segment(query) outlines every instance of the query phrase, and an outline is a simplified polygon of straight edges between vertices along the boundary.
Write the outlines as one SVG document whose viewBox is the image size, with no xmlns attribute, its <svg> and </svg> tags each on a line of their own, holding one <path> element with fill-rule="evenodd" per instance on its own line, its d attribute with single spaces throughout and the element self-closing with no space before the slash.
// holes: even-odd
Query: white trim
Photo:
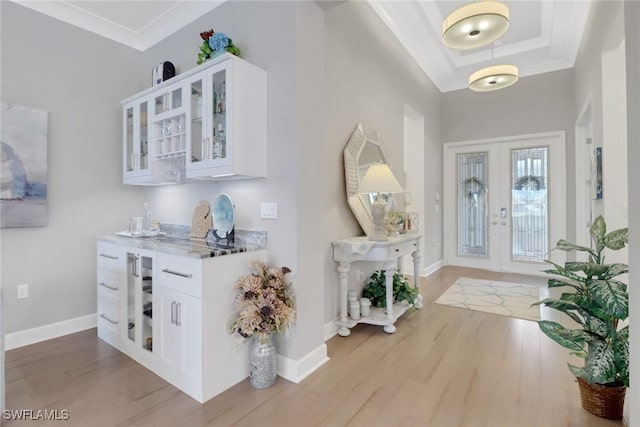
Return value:
<svg viewBox="0 0 640 427">
<path fill-rule="evenodd" d="M 514 142 L 520 140 L 537 138 L 556 137 L 561 137 L 566 140 L 566 131 L 561 130 L 559 131 L 553 131 L 536 133 L 524 134 L 509 136 L 492 137 L 480 139 L 446 142 L 444 145 L 445 150 L 450 147 L 467 146 L 469 145 L 504 142 Z"/>
<path fill-rule="evenodd" d="M 329 322 L 324 325 L 324 339 L 325 343 L 327 341 L 336 335 L 338 331 L 338 327 L 335 322 L 338 318 L 337 316 L 336 319 Z"/>
<path fill-rule="evenodd" d="M 279 354 L 277 356 L 277 374 L 282 377 L 295 383 L 299 383 L 300 382 L 330 359 L 327 356 L 327 347 L 324 343 L 297 361 L 296 361 L 283 356 Z"/>
<path fill-rule="evenodd" d="M 101 16 L 67 1 L 43 1 L 13 0 L 18 4 L 70 24 L 138 50 L 144 51 L 222 4 L 227 0 L 205 1 L 181 1 L 165 11 L 152 21 L 140 28 L 130 28 Z"/>
<path fill-rule="evenodd" d="M 439 259 L 441 260 L 437 261 L 429 266 L 424 268 L 421 277 L 426 277 L 434 273 L 438 270 L 444 266 L 444 259 Z"/>
<path fill-rule="evenodd" d="M 97 326 L 97 313 L 87 315 L 34 328 L 7 334 L 5 337 L 5 349 L 6 351 L 40 342 L 93 328 Z"/>
</svg>

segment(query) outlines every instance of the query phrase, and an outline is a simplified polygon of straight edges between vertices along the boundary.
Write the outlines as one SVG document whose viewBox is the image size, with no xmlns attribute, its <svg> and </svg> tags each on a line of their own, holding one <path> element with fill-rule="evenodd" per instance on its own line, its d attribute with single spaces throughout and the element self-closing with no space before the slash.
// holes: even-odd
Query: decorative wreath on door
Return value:
<svg viewBox="0 0 640 427">
<path fill-rule="evenodd" d="M 482 182 L 475 177 L 471 177 L 464 181 L 464 188 L 465 192 L 469 198 L 477 200 L 477 197 L 482 193 L 483 193 L 485 188 Z"/>
<path fill-rule="evenodd" d="M 485 187 L 483 183 L 475 177 L 467 178 L 463 183 L 464 191 L 473 204 L 474 207 L 477 206 L 478 200 L 481 194 L 485 192 Z"/>
</svg>

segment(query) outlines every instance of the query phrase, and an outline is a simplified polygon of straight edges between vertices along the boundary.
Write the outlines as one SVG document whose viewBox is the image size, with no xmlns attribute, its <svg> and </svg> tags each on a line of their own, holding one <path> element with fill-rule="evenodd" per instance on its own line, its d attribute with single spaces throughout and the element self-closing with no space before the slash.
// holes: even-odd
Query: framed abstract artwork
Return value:
<svg viewBox="0 0 640 427">
<path fill-rule="evenodd" d="M 2 103 L 1 108 L 2 125 L 0 145 L 0 228 L 34 227 L 46 226 L 48 221 L 47 196 L 48 175 L 47 166 L 47 149 L 48 115 L 47 111 L 24 106 Z"/>
</svg>

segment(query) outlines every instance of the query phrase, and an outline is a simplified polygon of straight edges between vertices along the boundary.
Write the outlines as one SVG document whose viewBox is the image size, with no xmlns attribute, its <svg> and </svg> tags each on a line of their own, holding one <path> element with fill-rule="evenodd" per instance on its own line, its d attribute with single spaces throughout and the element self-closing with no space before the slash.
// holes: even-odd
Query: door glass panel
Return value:
<svg viewBox="0 0 640 427">
<path fill-rule="evenodd" d="M 206 158 L 217 159 L 226 158 L 226 133 L 227 129 L 226 118 L 226 100 L 226 70 L 221 70 L 213 75 L 213 82 L 212 86 L 213 94 L 213 142 L 210 155 Z"/>
<path fill-rule="evenodd" d="M 457 254 L 461 256 L 488 257 L 487 212 L 487 191 L 486 193 L 488 153 L 482 152 L 478 153 L 458 154 L 457 159 Z"/>
<path fill-rule="evenodd" d="M 140 106 L 140 122 L 139 126 L 140 132 L 140 145 L 139 154 L 140 152 L 139 168 L 144 170 L 148 168 L 149 155 L 148 144 L 148 130 L 147 119 L 147 102 L 143 102 Z"/>
<path fill-rule="evenodd" d="M 511 208 L 512 216 L 512 260 L 540 262 L 544 260 L 548 251 L 548 196 L 547 192 L 548 176 L 548 147 L 543 147 L 512 150 L 511 160 L 512 166 L 511 189 L 512 204 Z"/>
<path fill-rule="evenodd" d="M 126 109 L 125 115 L 126 125 L 126 154 L 127 152 L 126 161 L 126 171 L 130 172 L 134 170 L 135 159 L 134 152 L 134 118 L 133 107 L 131 107 Z"/>
<path fill-rule="evenodd" d="M 203 158 L 205 143 L 203 132 L 203 117 L 204 113 L 203 108 L 203 84 L 202 80 L 197 80 L 191 83 L 190 109 L 191 113 L 190 148 L 190 157 L 189 162 L 194 163 L 201 162 Z"/>
</svg>

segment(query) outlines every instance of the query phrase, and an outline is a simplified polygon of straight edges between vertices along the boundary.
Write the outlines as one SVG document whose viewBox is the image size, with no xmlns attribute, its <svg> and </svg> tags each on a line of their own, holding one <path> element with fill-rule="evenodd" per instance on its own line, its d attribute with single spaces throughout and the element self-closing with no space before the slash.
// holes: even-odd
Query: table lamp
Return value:
<svg viewBox="0 0 640 427">
<path fill-rule="evenodd" d="M 374 241 L 383 241 L 388 240 L 385 230 L 384 225 L 386 205 L 382 197 L 381 193 L 402 193 L 404 191 L 387 164 L 382 163 L 370 166 L 360 184 L 358 189 L 358 193 L 376 193 L 376 200 L 371 206 L 371 213 L 375 229 L 374 234 L 368 238 Z"/>
</svg>

